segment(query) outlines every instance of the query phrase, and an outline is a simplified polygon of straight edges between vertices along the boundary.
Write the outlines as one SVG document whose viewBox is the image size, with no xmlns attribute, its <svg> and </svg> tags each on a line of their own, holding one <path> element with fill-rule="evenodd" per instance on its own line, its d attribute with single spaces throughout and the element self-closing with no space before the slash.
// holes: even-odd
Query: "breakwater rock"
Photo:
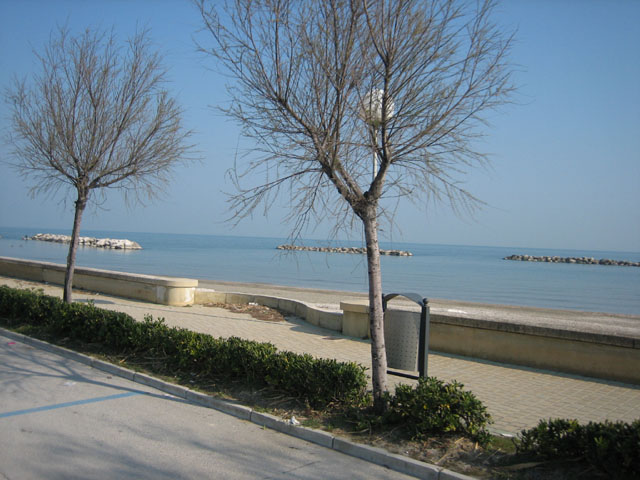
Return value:
<svg viewBox="0 0 640 480">
<path fill-rule="evenodd" d="M 366 248 L 360 247 L 311 247 L 291 245 L 280 245 L 276 248 L 280 250 L 299 251 L 309 251 L 331 253 L 362 254 L 366 254 Z M 397 256 L 405 256 L 403 257 L 414 256 L 411 252 L 399 250 L 386 250 L 380 249 L 380 255 Z"/>
<path fill-rule="evenodd" d="M 534 262 L 564 263 L 577 264 L 622 266 L 629 266 L 640 267 L 640 262 L 636 262 L 607 259 L 596 259 L 592 257 L 569 257 L 547 256 L 515 255 L 504 257 L 504 260 L 510 260 Z"/>
<path fill-rule="evenodd" d="M 92 237 L 79 237 L 79 246 L 93 247 L 96 248 L 131 250 L 139 250 L 143 248 L 136 242 L 125 239 L 116 239 L 106 238 L 100 239 Z M 24 240 L 34 240 L 58 243 L 70 243 L 71 237 L 67 235 L 48 234 L 39 233 L 31 237 L 25 236 Z"/>
</svg>

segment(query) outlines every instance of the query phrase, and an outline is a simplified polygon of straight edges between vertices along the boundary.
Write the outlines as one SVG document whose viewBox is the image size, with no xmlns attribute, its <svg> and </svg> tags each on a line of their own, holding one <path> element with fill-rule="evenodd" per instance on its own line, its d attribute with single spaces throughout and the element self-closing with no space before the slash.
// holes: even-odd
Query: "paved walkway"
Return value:
<svg viewBox="0 0 640 480">
<path fill-rule="evenodd" d="M 522 429 L 535 426 L 539 419 L 552 417 L 575 418 L 582 422 L 610 420 L 632 421 L 640 417 L 640 386 L 588 378 L 431 352 L 429 356 L 429 374 L 446 381 L 457 380 L 474 393 L 486 405 L 494 420 L 493 429 L 498 432 L 517 433 Z M 77 293 L 74 300 L 93 300 L 97 306 L 125 312 L 140 320 L 147 314 L 165 318 L 168 325 L 183 327 L 221 337 L 236 336 L 252 340 L 272 342 L 280 349 L 318 356 L 358 362 L 366 366 L 370 366 L 370 345 L 368 341 L 357 340 L 332 331 L 313 326 L 295 317 L 288 317 L 286 322 L 278 323 L 255 320 L 244 314 L 236 314 L 223 309 L 199 305 L 188 307 L 170 307 L 95 294 Z M 47 294 L 62 296 L 61 287 L 0 277 L 0 283 L 16 287 L 44 288 Z M 278 296 L 298 298 L 305 292 L 289 288 Z M 321 300 L 328 304 L 339 303 L 327 297 Z M 390 376 L 390 381 L 408 381 Z"/>
</svg>

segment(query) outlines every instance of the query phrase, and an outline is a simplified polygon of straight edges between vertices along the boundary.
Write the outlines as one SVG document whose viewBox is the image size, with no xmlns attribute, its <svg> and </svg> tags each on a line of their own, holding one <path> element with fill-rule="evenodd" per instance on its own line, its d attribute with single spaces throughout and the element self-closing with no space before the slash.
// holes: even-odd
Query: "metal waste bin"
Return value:
<svg viewBox="0 0 640 480">
<path fill-rule="evenodd" d="M 385 318 L 384 323 L 385 344 L 387 350 L 388 374 L 414 379 L 427 377 L 428 365 L 429 319 L 429 311 L 428 300 L 415 293 L 391 293 L 383 296 L 382 301 Z M 396 310 L 387 312 L 388 301 L 399 296 L 404 297 L 418 304 L 421 308 L 420 319 L 416 321 L 415 312 Z M 418 376 L 405 372 L 407 371 L 418 371 Z"/>
</svg>

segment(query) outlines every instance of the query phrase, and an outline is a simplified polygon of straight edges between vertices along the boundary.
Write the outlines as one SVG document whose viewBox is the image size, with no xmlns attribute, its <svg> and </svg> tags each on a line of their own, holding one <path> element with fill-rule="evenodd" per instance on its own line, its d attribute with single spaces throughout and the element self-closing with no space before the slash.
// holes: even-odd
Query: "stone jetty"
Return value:
<svg viewBox="0 0 640 480">
<path fill-rule="evenodd" d="M 79 237 L 79 246 L 99 248 L 123 250 L 139 250 L 143 248 L 136 242 L 126 239 L 120 239 L 85 237 Z M 27 236 L 24 237 L 25 240 L 34 240 L 58 243 L 63 243 L 67 244 L 71 242 L 71 237 L 67 235 L 49 234 L 39 233 L 31 237 Z"/>
<path fill-rule="evenodd" d="M 640 267 L 640 262 L 634 262 L 621 260 L 603 259 L 596 259 L 592 257 L 570 257 L 548 256 L 515 255 L 514 255 L 513 255 L 502 258 L 505 260 L 510 260 L 534 262 L 564 263 L 575 264 L 601 265 L 616 266 L 627 266 Z"/>
<path fill-rule="evenodd" d="M 280 245 L 276 248 L 280 250 L 297 251 L 308 251 L 330 253 L 361 254 L 366 254 L 366 248 L 360 247 L 311 247 L 291 245 Z M 380 249 L 380 255 L 397 256 L 401 256 L 405 257 L 414 256 L 411 252 L 399 250 L 388 250 Z"/>
</svg>

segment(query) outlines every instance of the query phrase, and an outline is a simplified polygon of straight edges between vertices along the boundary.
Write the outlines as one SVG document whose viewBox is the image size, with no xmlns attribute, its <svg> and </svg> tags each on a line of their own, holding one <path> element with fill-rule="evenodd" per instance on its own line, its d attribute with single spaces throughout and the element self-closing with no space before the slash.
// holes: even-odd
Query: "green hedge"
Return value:
<svg viewBox="0 0 640 480">
<path fill-rule="evenodd" d="M 609 478 L 623 479 L 640 478 L 640 419 L 631 423 L 619 422 L 590 422 L 584 426 L 576 420 L 558 419 L 541 420 L 537 426 L 531 429 L 522 431 L 521 440 L 517 447 L 519 453 L 533 458 L 545 460 L 559 460 L 580 459 L 590 464 Z"/>
<path fill-rule="evenodd" d="M 388 410 L 383 416 L 369 415 L 364 408 L 367 400 L 365 368 L 360 365 L 287 352 L 279 352 L 274 345 L 235 338 L 221 339 L 183 329 L 169 327 L 160 320 L 147 316 L 143 322 L 138 322 L 126 314 L 100 309 L 91 304 L 76 303 L 69 305 L 56 298 L 32 291 L 0 287 L 0 320 L 11 326 L 24 325 L 36 327 L 42 332 L 90 344 L 96 344 L 106 353 L 163 360 L 159 372 L 245 382 L 255 387 L 269 386 L 280 392 L 299 398 L 315 408 L 324 408 L 334 403 L 348 407 L 356 422 L 373 427 L 395 427 L 401 425 L 415 438 L 420 439 L 432 434 L 451 433 L 466 435 L 485 443 L 489 437 L 486 427 L 491 419 L 482 403 L 470 392 L 464 391 L 458 382 L 445 383 L 435 378 L 421 379 L 416 386 L 398 385 L 395 395 L 387 394 Z"/>
<path fill-rule="evenodd" d="M 299 398 L 314 408 L 324 408 L 333 403 L 358 405 L 365 401 L 367 381 L 364 366 L 352 362 L 346 363 L 287 352 L 278 352 L 274 345 L 235 338 L 221 339 L 184 329 L 168 327 L 160 320 L 147 316 L 144 322 L 138 322 L 126 314 L 98 308 L 91 303 L 66 304 L 61 299 L 30 290 L 19 290 L 0 285 L 0 320 L 8 326 L 34 326 L 41 332 L 90 344 L 97 344 L 106 353 L 126 355 L 134 354 L 154 358 L 162 358 L 164 364 L 171 372 L 207 376 L 218 379 L 239 380 L 256 387 L 269 386 L 285 394 Z"/>
</svg>

